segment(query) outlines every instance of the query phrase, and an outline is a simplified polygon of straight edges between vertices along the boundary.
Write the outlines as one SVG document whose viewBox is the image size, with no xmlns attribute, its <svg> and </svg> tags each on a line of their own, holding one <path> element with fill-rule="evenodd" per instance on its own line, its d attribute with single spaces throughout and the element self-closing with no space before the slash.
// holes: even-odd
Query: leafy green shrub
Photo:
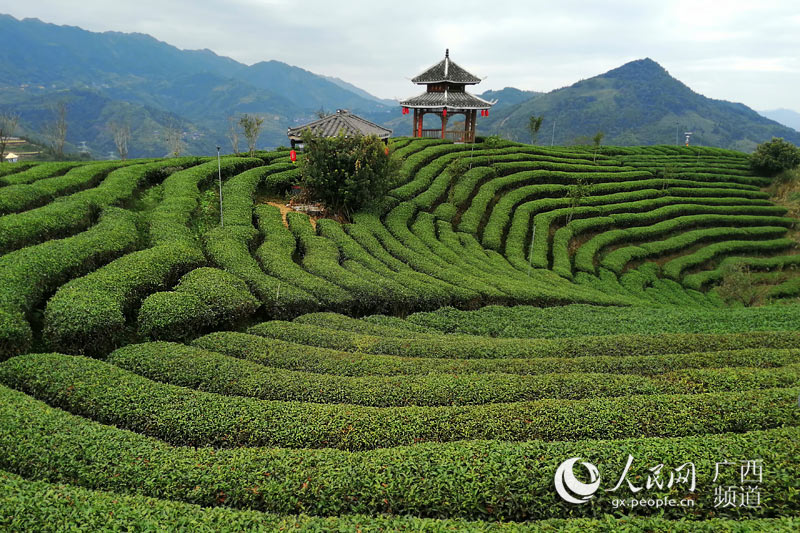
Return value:
<svg viewBox="0 0 800 533">
<path fill-rule="evenodd" d="M 336 137 L 317 136 L 306 130 L 303 135 L 304 151 L 302 157 L 302 184 L 310 198 L 321 202 L 333 212 L 349 214 L 358 210 L 383 196 L 388 189 L 393 165 L 384 143 L 374 136 L 346 136 L 342 133 Z"/>
<path fill-rule="evenodd" d="M 800 165 L 800 149 L 791 143 L 781 138 L 773 138 L 769 141 L 759 144 L 756 149 L 750 157 L 750 162 L 754 170 L 773 176 L 785 170 L 790 170 Z"/>
</svg>

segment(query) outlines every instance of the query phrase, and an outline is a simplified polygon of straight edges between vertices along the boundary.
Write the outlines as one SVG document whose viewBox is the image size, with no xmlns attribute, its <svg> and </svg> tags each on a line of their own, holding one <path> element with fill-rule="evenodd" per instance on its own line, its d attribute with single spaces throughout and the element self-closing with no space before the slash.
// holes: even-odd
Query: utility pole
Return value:
<svg viewBox="0 0 800 533">
<path fill-rule="evenodd" d="M 554 120 L 552 131 L 551 142 L 551 148 L 554 144 L 554 136 L 557 119 L 557 116 Z"/>
<path fill-rule="evenodd" d="M 224 227 L 223 206 L 222 178 L 221 177 L 221 166 L 220 151 L 221 147 L 217 145 L 218 165 L 218 178 L 219 186 L 220 208 L 220 223 L 222 227 Z"/>
</svg>

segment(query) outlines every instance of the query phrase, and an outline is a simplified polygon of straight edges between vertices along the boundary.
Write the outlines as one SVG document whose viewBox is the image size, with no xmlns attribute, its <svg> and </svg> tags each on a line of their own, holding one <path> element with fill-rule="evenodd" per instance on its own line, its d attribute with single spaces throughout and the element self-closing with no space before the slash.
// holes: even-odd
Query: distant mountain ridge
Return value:
<svg viewBox="0 0 800 533">
<path fill-rule="evenodd" d="M 402 115 L 395 101 L 378 98 L 339 78 L 323 76 L 272 59 L 249 66 L 207 50 L 182 50 L 144 34 L 111 32 L 95 33 L 72 26 L 59 26 L 34 19 L 18 20 L 8 15 L 0 15 L 0 109 L 21 113 L 21 133 L 35 138 L 53 117 L 51 105 L 64 100 L 68 107 L 68 144 L 76 146 L 84 140 L 97 158 L 115 150 L 108 124 L 123 119 L 131 124 L 130 157 L 161 156 L 168 151 L 161 138 L 168 125 L 178 125 L 183 131 L 188 153 L 214 153 L 217 145 L 232 151 L 227 136 L 230 116 L 252 112 L 265 118 L 259 147 L 287 144 L 286 129 L 314 119 L 317 112 L 346 108 L 403 136 L 411 133 L 411 119 Z M 498 100 L 489 117 L 478 119 L 479 135 L 496 134 L 519 141 L 531 142 L 527 127 L 531 116 L 544 116 L 537 142 L 563 144 L 586 143 L 598 132 L 605 132 L 603 143 L 625 145 L 682 143 L 684 131 L 693 131 L 692 143 L 750 151 L 759 143 L 776 136 L 800 145 L 799 132 L 762 116 L 745 105 L 707 98 L 691 90 L 651 59 L 641 59 L 553 92 L 541 93 L 508 87 L 479 94 L 487 100 Z"/>
<path fill-rule="evenodd" d="M 66 101 L 75 126 L 74 117 L 90 117 L 92 111 L 81 107 L 86 101 L 86 91 L 97 94 L 94 104 L 101 102 L 104 108 L 89 126 L 68 129 L 68 140 L 74 144 L 84 140 L 97 152 L 104 154 L 115 147 L 102 119 L 120 118 L 119 109 L 125 103 L 137 106 L 139 112 L 127 114 L 136 133 L 131 143 L 131 156 L 162 155 L 153 137 L 165 124 L 147 119 L 162 114 L 164 120 L 177 120 L 194 134 L 188 141 L 193 149 L 210 153 L 217 144 L 230 148 L 226 138 L 229 117 L 246 111 L 266 116 L 260 146 L 286 144 L 286 128 L 312 118 L 318 110 L 332 111 L 338 108 L 347 108 L 380 122 L 395 110 L 379 99 L 341 80 L 337 83 L 303 69 L 277 61 L 265 61 L 248 66 L 208 50 L 182 50 L 144 34 L 111 32 L 95 33 L 71 26 L 60 26 L 33 19 L 18 20 L 8 15 L 0 15 L 0 109 L 12 106 L 21 111 L 23 125 L 33 132 L 42 127 L 47 113 L 36 111 L 36 105 L 46 99 Z"/>
<path fill-rule="evenodd" d="M 482 133 L 492 133 L 530 143 L 530 135 L 527 129 L 529 117 L 542 115 L 544 120 L 540 130 L 540 143 L 546 137 L 556 144 L 586 143 L 598 132 L 604 132 L 603 144 L 625 145 L 682 143 L 686 131 L 693 132 L 691 143 L 750 151 L 759 143 L 777 135 L 800 145 L 800 133 L 762 116 L 743 104 L 711 99 L 697 93 L 671 75 L 655 61 L 648 58 L 630 62 L 610 71 L 545 94 L 538 95 L 511 107 L 496 109 L 487 121 L 479 123 Z"/>
<path fill-rule="evenodd" d="M 800 113 L 789 109 L 779 108 L 779 109 L 760 111 L 760 114 L 783 125 L 791 128 L 799 132 L 800 132 Z"/>
</svg>

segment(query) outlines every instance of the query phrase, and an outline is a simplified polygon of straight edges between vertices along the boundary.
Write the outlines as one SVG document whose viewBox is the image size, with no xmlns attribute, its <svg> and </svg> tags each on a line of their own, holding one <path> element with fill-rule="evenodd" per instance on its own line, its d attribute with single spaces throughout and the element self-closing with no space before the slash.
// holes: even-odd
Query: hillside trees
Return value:
<svg viewBox="0 0 800 533">
<path fill-rule="evenodd" d="M 774 138 L 759 145 L 749 159 L 752 166 L 756 171 L 765 173 L 769 175 L 775 175 L 785 170 L 790 170 L 800 165 L 800 149 L 790 142 L 786 141 L 782 138 Z"/>
</svg>

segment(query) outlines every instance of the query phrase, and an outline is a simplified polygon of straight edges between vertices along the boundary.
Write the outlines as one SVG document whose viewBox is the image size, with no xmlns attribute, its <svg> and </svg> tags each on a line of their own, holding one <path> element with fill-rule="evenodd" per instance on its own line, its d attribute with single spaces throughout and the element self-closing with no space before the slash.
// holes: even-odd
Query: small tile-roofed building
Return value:
<svg viewBox="0 0 800 533">
<path fill-rule="evenodd" d="M 287 134 L 291 143 L 292 148 L 302 145 L 302 135 L 305 130 L 310 129 L 313 134 L 328 137 L 333 137 L 338 135 L 340 131 L 346 136 L 358 135 L 365 136 L 373 135 L 387 143 L 393 131 L 375 124 L 345 110 L 337 110 L 337 112 L 307 124 L 293 128 L 289 128 Z"/>
<path fill-rule="evenodd" d="M 474 142 L 476 127 L 477 112 L 481 111 L 481 116 L 488 116 L 489 110 L 495 102 L 489 102 L 465 91 L 465 86 L 479 84 L 481 79 L 467 71 L 451 60 L 447 49 L 445 54 L 445 58 L 411 80 L 415 84 L 426 85 L 426 92 L 419 95 L 400 102 L 405 115 L 413 108 L 414 113 L 412 136 L 417 137 L 433 137 L 453 140 L 457 142 Z M 435 114 L 441 118 L 441 128 L 431 129 L 423 129 L 423 119 L 426 114 Z M 446 130 L 449 118 L 459 114 L 464 116 L 464 130 Z"/>
<path fill-rule="evenodd" d="M 14 163 L 18 162 L 19 158 L 20 157 L 16 154 L 10 152 L 3 157 L 4 160 L 9 163 Z"/>
</svg>

